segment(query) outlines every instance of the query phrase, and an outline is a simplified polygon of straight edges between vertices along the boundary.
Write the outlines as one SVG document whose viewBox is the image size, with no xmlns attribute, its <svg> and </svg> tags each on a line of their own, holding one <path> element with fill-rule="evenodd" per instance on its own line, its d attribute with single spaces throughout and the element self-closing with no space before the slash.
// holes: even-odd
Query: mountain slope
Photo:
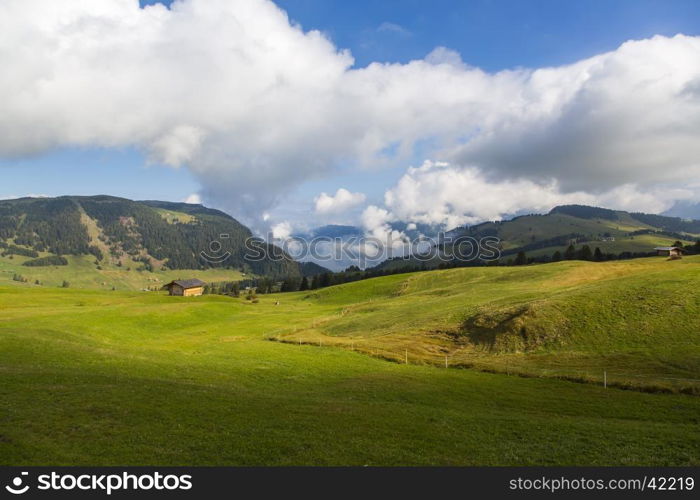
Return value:
<svg viewBox="0 0 700 500">
<path fill-rule="evenodd" d="M 537 214 L 521 216 L 505 221 L 486 222 L 465 228 L 457 228 L 449 232 L 454 239 L 461 236 L 474 238 L 495 237 L 499 239 L 502 258 L 504 262 L 521 251 L 526 252 L 528 257 L 544 259 L 551 257 L 557 251 L 563 253 L 571 243 L 577 248 L 587 245 L 593 250 L 598 247 L 604 255 L 615 256 L 624 253 L 631 255 L 645 255 L 653 252 L 654 247 L 671 245 L 677 241 L 690 245 L 700 237 L 700 221 L 640 213 L 633 213 L 579 205 L 556 206 L 547 214 Z M 382 263 L 379 267 L 389 269 L 423 264 L 415 259 L 396 259 Z M 446 260 L 435 259 L 425 263 L 427 267 L 437 267 Z"/>
<path fill-rule="evenodd" d="M 465 268 L 395 275 L 331 287 L 299 295 L 309 303 L 336 307 L 338 312 L 306 326 L 276 333 L 282 341 L 339 346 L 401 362 L 473 367 L 491 370 L 601 382 L 605 370 L 611 384 L 649 389 L 679 390 L 700 393 L 700 295 L 697 290 L 700 274 L 700 255 L 675 261 L 660 257 L 598 263 L 574 261 L 531 266 Z"/>
<path fill-rule="evenodd" d="M 134 267 L 146 271 L 165 271 L 223 269 L 268 276 L 299 276 L 300 265 L 276 248 L 252 237 L 250 230 L 225 213 L 198 205 L 157 201 L 140 202 L 108 196 L 67 196 L 56 198 L 28 198 L 0 201 L 0 247 L 3 257 L 31 258 L 55 255 L 74 256 L 69 262 L 73 263 L 82 260 L 94 261 L 95 267 L 110 268 Z M 246 240 L 251 241 L 266 254 L 257 260 L 247 258 Z"/>
<path fill-rule="evenodd" d="M 612 252 L 634 251 L 647 252 L 653 249 L 644 237 L 641 241 L 635 241 L 637 236 L 650 235 L 658 240 L 659 244 L 678 239 L 692 241 L 700 235 L 700 221 L 687 222 L 677 218 L 604 209 L 596 207 L 571 205 L 555 207 L 546 215 L 530 215 L 515 218 L 509 221 L 484 223 L 467 229 L 462 233 L 476 237 L 497 236 L 503 241 L 503 250 L 515 250 L 539 243 L 556 243 L 541 247 L 548 250 L 567 245 L 570 239 L 576 244 L 589 244 L 589 246 L 600 246 L 602 250 Z M 556 238 L 561 238 L 562 242 L 557 244 Z"/>
</svg>

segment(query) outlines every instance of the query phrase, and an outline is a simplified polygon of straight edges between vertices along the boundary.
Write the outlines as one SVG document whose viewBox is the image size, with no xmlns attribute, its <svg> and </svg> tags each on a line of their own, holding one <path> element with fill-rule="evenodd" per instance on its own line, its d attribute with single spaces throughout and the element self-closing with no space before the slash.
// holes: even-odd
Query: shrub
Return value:
<svg viewBox="0 0 700 500">
<path fill-rule="evenodd" d="M 59 266 L 64 266 L 69 264 L 66 258 L 62 256 L 47 256 L 27 261 L 21 264 L 25 266 L 32 267 L 50 266 L 54 265 Z"/>
<path fill-rule="evenodd" d="M 39 254 L 36 251 L 16 246 L 17 245 L 9 245 L 5 251 L 3 252 L 3 256 L 10 255 L 8 256 L 17 255 L 24 256 L 32 258 L 37 258 Z"/>
</svg>

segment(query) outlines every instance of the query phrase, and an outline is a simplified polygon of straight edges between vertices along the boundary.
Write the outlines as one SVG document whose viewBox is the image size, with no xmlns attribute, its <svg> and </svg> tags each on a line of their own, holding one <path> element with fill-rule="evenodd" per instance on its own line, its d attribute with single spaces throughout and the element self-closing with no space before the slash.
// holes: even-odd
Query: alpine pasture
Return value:
<svg viewBox="0 0 700 500">
<path fill-rule="evenodd" d="M 696 291 L 700 276 L 700 256 L 673 262 L 657 258 L 602 263 L 564 262 L 537 266 L 466 268 L 387 276 L 313 291 L 259 296 L 257 301 L 222 296 L 170 297 L 161 292 L 134 292 L 41 287 L 25 284 L 0 287 L 0 462 L 14 465 L 59 464 L 240 465 L 699 465 L 700 457 L 700 401 L 696 379 L 700 379 L 700 297 Z"/>
</svg>

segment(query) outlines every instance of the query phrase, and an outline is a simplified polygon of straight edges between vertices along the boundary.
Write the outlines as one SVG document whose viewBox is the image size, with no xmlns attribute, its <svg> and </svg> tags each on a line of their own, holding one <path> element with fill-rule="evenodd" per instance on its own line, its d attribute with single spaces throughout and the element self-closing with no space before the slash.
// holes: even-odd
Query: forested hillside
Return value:
<svg viewBox="0 0 700 500">
<path fill-rule="evenodd" d="M 259 260 L 249 260 L 244 258 L 246 252 L 245 241 L 253 236 L 250 230 L 225 213 L 198 205 L 153 201 L 139 202 L 108 196 L 87 197 L 29 198 L 0 201 L 0 249 L 4 256 L 15 255 L 37 258 L 40 254 L 57 255 L 93 255 L 98 264 L 105 261 L 121 266 L 126 259 L 139 262 L 148 270 L 159 269 L 167 270 L 190 269 L 228 268 L 260 275 L 281 276 L 299 275 L 301 271 L 298 263 L 261 240 L 256 240 L 256 244 L 267 250 L 268 256 L 274 251 L 279 259 L 264 258 Z M 202 258 L 202 251 L 212 258 Z"/>
<path fill-rule="evenodd" d="M 486 237 L 497 237 L 501 264 L 522 264 L 563 260 L 612 260 L 653 255 L 655 247 L 681 244 L 688 247 L 690 253 L 697 253 L 696 241 L 700 238 L 700 221 L 651 214 L 635 213 L 581 205 L 567 205 L 553 208 L 548 214 L 535 214 L 520 216 L 509 220 L 485 222 L 468 227 L 457 228 L 449 232 L 454 241 L 460 241 L 458 237 L 469 237 L 479 240 Z M 442 247 L 443 258 L 430 261 L 411 259 L 395 259 L 379 264 L 378 269 L 418 268 L 460 265 L 456 260 L 452 261 L 449 256 L 455 252 L 449 242 Z M 478 258 L 465 265 L 479 264 Z"/>
</svg>

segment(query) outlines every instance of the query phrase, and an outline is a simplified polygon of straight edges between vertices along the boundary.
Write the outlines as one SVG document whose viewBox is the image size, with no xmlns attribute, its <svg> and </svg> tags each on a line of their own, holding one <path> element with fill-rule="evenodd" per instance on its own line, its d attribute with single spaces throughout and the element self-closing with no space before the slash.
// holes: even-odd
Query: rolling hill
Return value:
<svg viewBox="0 0 700 500">
<path fill-rule="evenodd" d="M 278 249 L 274 252 L 281 258 L 245 259 L 247 239 L 252 237 L 250 230 L 225 213 L 198 205 L 157 201 L 135 201 L 108 196 L 68 196 L 55 198 L 28 198 L 0 201 L 0 281 L 20 277 L 20 282 L 39 283 L 55 286 L 67 281 L 72 286 L 127 289 L 151 288 L 161 282 L 186 275 L 212 281 L 238 280 L 244 275 L 299 276 L 303 271 L 299 264 Z M 255 244 L 267 250 L 268 257 L 273 251 L 273 247 L 256 238 Z"/>
<path fill-rule="evenodd" d="M 550 254 L 558 250 L 563 251 L 570 242 L 578 246 L 586 244 L 592 247 L 600 247 L 603 253 L 612 253 L 631 252 L 646 253 L 652 251 L 654 246 L 672 244 L 676 239 L 686 243 L 695 241 L 700 235 L 700 221 L 689 221 L 678 218 L 648 214 L 634 213 L 578 205 L 556 206 L 548 214 L 517 217 L 509 221 L 484 223 L 467 229 L 461 233 L 477 237 L 496 236 L 500 238 L 505 255 L 511 255 L 520 250 L 525 250 L 538 255 Z"/>
<path fill-rule="evenodd" d="M 698 380 L 700 376 L 700 293 L 700 255 L 677 261 L 654 258 L 599 263 L 563 262 L 535 266 L 464 268 L 387 276 L 308 292 L 260 296 L 259 301 L 212 295 L 190 298 L 131 292 L 0 286 L 0 369 L 1 373 L 0 464 L 140 465 L 650 465 L 699 465 L 700 455 Z M 619 387 L 670 394 L 650 394 Z"/>
<path fill-rule="evenodd" d="M 563 254 L 571 243 L 577 248 L 587 245 L 593 250 L 597 247 L 608 258 L 617 258 L 621 253 L 630 256 L 641 256 L 653 253 L 654 247 L 671 245 L 677 241 L 689 246 L 700 238 L 700 221 L 651 214 L 633 213 L 579 205 L 556 206 L 547 214 L 522 215 L 509 220 L 482 223 L 469 227 L 452 229 L 448 234 L 454 239 L 464 236 L 479 239 L 486 237 L 497 237 L 500 241 L 501 261 L 505 263 L 522 250 L 528 257 L 546 261 L 556 252 Z M 413 259 L 398 258 L 381 263 L 378 267 L 388 269 L 423 265 L 429 268 L 437 267 L 446 260 L 436 259 L 426 262 Z M 453 252 L 447 245 L 447 253 Z"/>
<path fill-rule="evenodd" d="M 659 257 L 597 263 L 574 261 L 532 266 L 461 268 L 390 276 L 331 287 L 304 295 L 309 302 L 338 306 L 339 314 L 327 316 L 308 326 L 274 334 L 280 341 L 319 343 L 358 350 L 396 361 L 456 366 L 541 376 L 557 376 L 577 380 L 601 381 L 606 370 L 609 383 L 652 390 L 682 390 L 700 394 L 700 295 L 697 288 L 700 281 L 700 256 L 691 256 L 675 262 Z"/>
</svg>

